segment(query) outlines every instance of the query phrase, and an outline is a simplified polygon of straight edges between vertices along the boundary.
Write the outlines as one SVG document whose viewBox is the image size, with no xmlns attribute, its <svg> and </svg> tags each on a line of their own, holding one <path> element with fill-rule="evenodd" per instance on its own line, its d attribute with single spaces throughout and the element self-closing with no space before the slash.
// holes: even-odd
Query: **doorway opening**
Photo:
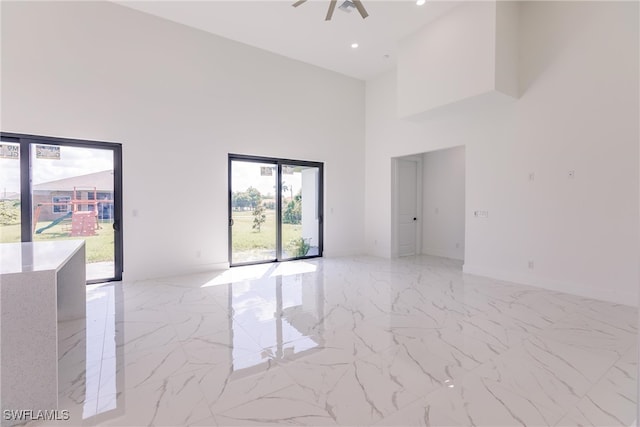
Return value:
<svg viewBox="0 0 640 427">
<path fill-rule="evenodd" d="M 392 256 L 397 257 L 421 254 L 436 256 L 464 261 L 465 239 L 465 146 L 460 146 L 446 149 L 393 158 L 392 165 Z"/>
<path fill-rule="evenodd" d="M 122 209 L 122 149 L 121 144 L 6 133 L 0 133 L 0 140 L 0 235 L 0 243 L 36 242 L 81 239 L 85 241 L 86 255 L 86 283 L 96 283 L 114 280 L 122 280 L 123 264 L 123 247 L 121 227 Z"/>
<path fill-rule="evenodd" d="M 323 202 L 323 164 L 317 162 L 229 154 L 229 263 L 233 266 L 316 257 L 322 256 L 323 246 L 323 226 L 322 222 Z"/>
</svg>

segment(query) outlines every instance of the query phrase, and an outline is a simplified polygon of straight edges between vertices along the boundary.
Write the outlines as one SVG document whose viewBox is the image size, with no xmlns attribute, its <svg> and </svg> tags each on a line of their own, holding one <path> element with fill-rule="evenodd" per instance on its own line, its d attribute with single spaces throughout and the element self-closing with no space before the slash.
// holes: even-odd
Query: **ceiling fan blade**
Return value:
<svg viewBox="0 0 640 427">
<path fill-rule="evenodd" d="M 296 7 L 297 7 L 306 2 L 308 0 L 299 0 L 297 1 L 291 6 Z"/>
<path fill-rule="evenodd" d="M 325 21 L 327 21 L 331 20 L 332 16 L 336 6 L 337 0 L 331 0 L 328 11 L 326 16 Z"/>
<path fill-rule="evenodd" d="M 352 0 L 356 8 L 362 17 L 363 19 L 369 16 L 369 15 L 366 10 L 362 4 L 361 0 Z"/>
</svg>

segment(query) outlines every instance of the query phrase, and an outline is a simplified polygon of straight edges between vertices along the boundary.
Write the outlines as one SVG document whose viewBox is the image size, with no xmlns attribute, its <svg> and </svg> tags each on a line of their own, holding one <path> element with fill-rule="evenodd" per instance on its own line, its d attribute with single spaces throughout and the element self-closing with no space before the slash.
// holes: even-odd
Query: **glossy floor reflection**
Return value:
<svg viewBox="0 0 640 427">
<path fill-rule="evenodd" d="M 230 271 L 132 283 L 118 283 L 89 287 L 87 294 L 88 321 L 62 324 L 60 343 L 60 408 L 71 410 L 71 420 L 59 424 L 124 426 L 151 425 L 313 425 L 552 426 L 630 426 L 636 417 L 637 311 L 629 307 L 462 274 L 460 262 L 423 256 L 391 260 L 362 257 L 303 261 L 238 268 Z"/>
</svg>

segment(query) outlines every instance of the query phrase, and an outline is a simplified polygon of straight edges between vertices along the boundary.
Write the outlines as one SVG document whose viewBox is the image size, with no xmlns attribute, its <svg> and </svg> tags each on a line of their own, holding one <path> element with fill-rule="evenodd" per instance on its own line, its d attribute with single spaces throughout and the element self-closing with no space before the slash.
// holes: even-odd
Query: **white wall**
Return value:
<svg viewBox="0 0 640 427">
<path fill-rule="evenodd" d="M 516 98 L 520 95 L 518 77 L 518 51 L 519 29 L 519 1 L 506 1 L 498 0 L 496 7 L 496 16 L 495 43 L 496 54 L 495 59 L 495 82 L 496 90 L 512 97 Z"/>
<path fill-rule="evenodd" d="M 123 143 L 124 169 L 124 233 L 125 279 L 136 279 L 223 266 L 227 263 L 227 156 L 229 152 L 325 162 L 325 256 L 362 252 L 363 222 L 364 86 L 362 82 L 106 2 L 2 2 L 2 131 L 117 142 Z"/>
<path fill-rule="evenodd" d="M 464 260 L 465 218 L 465 147 L 456 147 L 448 149 L 424 153 L 423 158 L 423 227 L 422 250 L 424 254 L 439 256 L 460 260 Z"/>
<path fill-rule="evenodd" d="M 401 118 L 416 114 L 472 96 L 479 95 L 493 89 L 495 78 L 495 13 L 496 3 L 491 0 L 460 5 L 422 29 L 402 40 L 398 47 L 398 113 Z"/>
<path fill-rule="evenodd" d="M 461 145 L 466 145 L 466 230 L 465 271 L 625 303 L 637 302 L 638 284 L 638 162 L 639 118 L 638 93 L 639 57 L 638 4 L 634 2 L 526 2 L 520 4 L 519 62 L 521 98 L 511 104 L 483 108 L 451 110 L 422 122 L 399 120 L 396 114 L 396 75 L 389 73 L 367 82 L 366 209 L 366 243 L 369 254 L 390 256 L 391 229 L 390 210 L 382 208 L 391 200 L 389 158 Z M 472 218 L 474 210 L 487 210 L 490 216 L 486 219 Z M 569 170 L 575 170 L 575 179 L 568 179 Z M 528 269 L 528 260 L 534 260 L 534 270 Z M 530 172 L 535 173 L 535 181 L 528 181 Z"/>
<path fill-rule="evenodd" d="M 455 103 L 479 97 L 490 98 L 500 92 L 514 97 L 518 95 L 516 67 L 517 61 L 517 4 L 501 1 L 474 1 L 462 3 L 428 25 L 399 42 L 397 63 L 398 97 L 398 117 L 411 117 Z"/>
</svg>

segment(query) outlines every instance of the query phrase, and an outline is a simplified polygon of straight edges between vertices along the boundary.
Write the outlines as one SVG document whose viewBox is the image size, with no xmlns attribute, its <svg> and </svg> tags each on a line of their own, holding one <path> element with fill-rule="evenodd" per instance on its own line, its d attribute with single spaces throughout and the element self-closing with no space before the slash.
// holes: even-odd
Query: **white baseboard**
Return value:
<svg viewBox="0 0 640 427">
<path fill-rule="evenodd" d="M 634 307 L 638 307 L 638 300 L 637 296 L 629 293 L 614 292 L 604 284 L 602 288 L 595 288 L 582 286 L 579 284 L 566 282 L 545 278 L 536 277 L 525 273 L 513 272 L 486 268 L 465 263 L 463 267 L 463 273 L 492 278 L 494 279 L 516 283 L 575 295 Z"/>
<path fill-rule="evenodd" d="M 334 258 L 339 257 L 356 256 L 364 254 L 362 248 L 350 248 L 345 249 L 341 248 L 336 250 L 323 250 L 323 257 L 329 257 Z"/>
<path fill-rule="evenodd" d="M 229 262 L 216 262 L 214 263 L 209 263 L 186 265 L 177 268 L 165 269 L 154 269 L 151 274 L 139 275 L 133 275 L 123 272 L 123 282 L 133 282 L 150 280 L 194 274 L 225 270 L 230 269 Z"/>
<path fill-rule="evenodd" d="M 463 262 L 464 257 L 457 254 L 453 251 L 445 250 L 447 249 L 429 248 L 423 248 L 422 254 L 427 255 L 440 257 L 458 260 Z"/>
<path fill-rule="evenodd" d="M 203 272 L 221 270 L 226 270 L 230 268 L 230 266 L 229 262 L 216 262 L 218 263 L 213 263 L 201 264 L 194 266 L 198 273 L 199 272 Z"/>
</svg>

